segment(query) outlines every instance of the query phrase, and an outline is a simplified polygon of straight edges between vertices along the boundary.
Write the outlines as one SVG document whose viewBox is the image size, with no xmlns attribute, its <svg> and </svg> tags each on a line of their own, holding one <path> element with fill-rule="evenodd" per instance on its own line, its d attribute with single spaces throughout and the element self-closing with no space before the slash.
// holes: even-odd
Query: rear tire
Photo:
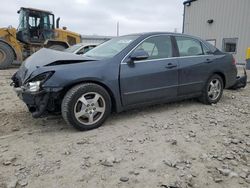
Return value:
<svg viewBox="0 0 250 188">
<path fill-rule="evenodd" d="M 108 93 L 104 88 L 99 85 L 91 83 L 83 83 L 85 84 L 80 84 L 74 87 L 67 92 L 63 100 L 61 105 L 62 115 L 65 121 L 70 125 L 81 131 L 89 130 L 97 128 L 101 126 L 107 118 L 111 112 L 111 99 Z"/>
<path fill-rule="evenodd" d="M 5 43 L 1 42 L 0 43 L 0 69 L 5 69 L 9 67 L 10 67 L 14 60 L 14 53 L 10 46 Z"/>
<path fill-rule="evenodd" d="M 208 79 L 203 90 L 202 95 L 199 99 L 202 103 L 207 104 L 214 104 L 218 102 L 221 98 L 223 93 L 224 85 L 222 78 L 218 74 L 214 74 Z"/>
<path fill-rule="evenodd" d="M 66 47 L 61 45 L 53 45 L 48 48 L 50 49 L 57 50 L 58 51 L 62 51 L 66 49 Z"/>
</svg>

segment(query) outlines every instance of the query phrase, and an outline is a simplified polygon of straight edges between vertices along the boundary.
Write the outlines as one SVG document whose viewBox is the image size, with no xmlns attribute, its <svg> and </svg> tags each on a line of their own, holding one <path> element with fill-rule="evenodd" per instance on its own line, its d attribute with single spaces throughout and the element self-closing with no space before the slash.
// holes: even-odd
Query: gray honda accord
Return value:
<svg viewBox="0 0 250 188">
<path fill-rule="evenodd" d="M 197 98 L 205 104 L 217 103 L 221 98 L 224 88 L 229 88 L 235 84 L 237 75 L 237 70 L 233 56 L 222 52 L 204 40 L 192 36 L 174 33 L 157 32 L 149 33 L 133 34 L 114 38 L 89 51 L 82 56 L 48 49 L 42 49 L 34 54 L 25 61 L 17 72 L 12 77 L 13 82 L 12 84 L 19 97 L 24 101 L 34 118 L 43 117 L 49 114 L 56 114 L 61 113 L 66 122 L 79 130 L 89 130 L 101 126 L 112 111 L 119 112 L 140 106 L 162 103 L 190 98 Z"/>
</svg>

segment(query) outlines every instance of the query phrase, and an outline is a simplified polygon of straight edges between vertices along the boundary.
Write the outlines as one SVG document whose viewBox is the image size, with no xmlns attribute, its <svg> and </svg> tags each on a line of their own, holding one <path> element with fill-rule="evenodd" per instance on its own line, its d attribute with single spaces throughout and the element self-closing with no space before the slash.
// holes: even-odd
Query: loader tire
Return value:
<svg viewBox="0 0 250 188">
<path fill-rule="evenodd" d="M 3 42 L 0 42 L 0 70 L 2 69 L 6 69 L 10 67 L 14 60 L 14 53 L 13 51 L 9 45 Z"/>
</svg>

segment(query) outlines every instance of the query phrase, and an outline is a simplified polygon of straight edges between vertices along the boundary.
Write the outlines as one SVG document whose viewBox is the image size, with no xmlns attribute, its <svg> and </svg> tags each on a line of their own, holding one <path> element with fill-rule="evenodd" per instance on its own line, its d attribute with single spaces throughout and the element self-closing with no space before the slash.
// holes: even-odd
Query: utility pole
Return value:
<svg viewBox="0 0 250 188">
<path fill-rule="evenodd" d="M 117 36 L 119 36 L 119 20 L 117 23 Z"/>
</svg>

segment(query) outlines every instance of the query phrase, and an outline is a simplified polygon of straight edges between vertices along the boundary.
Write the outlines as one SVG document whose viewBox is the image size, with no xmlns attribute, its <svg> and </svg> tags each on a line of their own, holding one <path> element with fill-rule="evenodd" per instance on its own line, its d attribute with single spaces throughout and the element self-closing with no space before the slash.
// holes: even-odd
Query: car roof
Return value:
<svg viewBox="0 0 250 188">
<path fill-rule="evenodd" d="M 140 36 L 147 36 L 160 35 L 165 34 L 169 35 L 182 36 L 193 37 L 191 38 L 201 39 L 201 38 L 194 36 L 186 34 L 181 33 L 169 32 L 145 32 L 141 33 L 134 33 L 126 35 L 123 36 L 131 36 L 135 35 Z"/>
</svg>

